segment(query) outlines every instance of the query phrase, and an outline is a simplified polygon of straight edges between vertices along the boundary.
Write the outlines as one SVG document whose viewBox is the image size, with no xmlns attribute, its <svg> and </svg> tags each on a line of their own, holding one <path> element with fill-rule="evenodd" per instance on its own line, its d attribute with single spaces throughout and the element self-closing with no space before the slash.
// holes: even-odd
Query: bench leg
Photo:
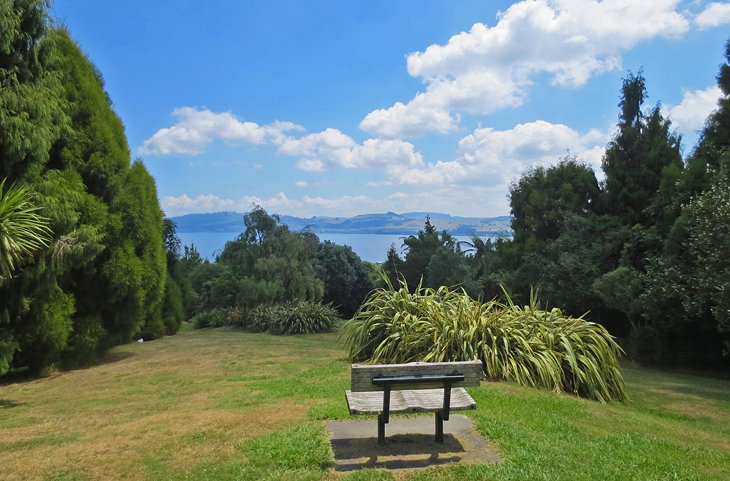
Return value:
<svg viewBox="0 0 730 481">
<path fill-rule="evenodd" d="M 437 411 L 435 414 L 435 442 L 442 443 L 444 439 L 443 426 L 443 422 L 444 420 L 441 412 Z"/>
<path fill-rule="evenodd" d="M 385 421 L 384 416 L 382 413 L 378 415 L 378 444 L 382 445 L 385 444 Z"/>
</svg>

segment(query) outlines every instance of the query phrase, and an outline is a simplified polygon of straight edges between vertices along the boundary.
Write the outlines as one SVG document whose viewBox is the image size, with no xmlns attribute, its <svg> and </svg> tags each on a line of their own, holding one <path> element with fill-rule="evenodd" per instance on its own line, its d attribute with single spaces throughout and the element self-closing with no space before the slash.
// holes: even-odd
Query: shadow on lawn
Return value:
<svg viewBox="0 0 730 481">
<path fill-rule="evenodd" d="M 715 388 L 707 386 L 702 386 L 686 384 L 668 383 L 662 383 L 657 386 L 658 388 L 666 391 L 684 395 L 698 397 L 709 400 L 722 401 L 730 401 L 730 392 L 727 388 L 723 389 L 719 387 Z"/>
<path fill-rule="evenodd" d="M 20 406 L 23 404 L 16 401 L 5 399 L 0 399 L 0 409 L 7 409 Z"/>
<path fill-rule="evenodd" d="M 131 352 L 120 352 L 116 351 L 107 353 L 101 358 L 93 362 L 86 365 L 71 369 L 64 369 L 52 372 L 48 374 L 39 374 L 25 367 L 15 368 L 12 369 L 0 378 L 0 386 L 18 383 L 30 382 L 57 377 L 63 375 L 68 372 L 85 370 L 122 361 L 136 355 Z"/>
</svg>

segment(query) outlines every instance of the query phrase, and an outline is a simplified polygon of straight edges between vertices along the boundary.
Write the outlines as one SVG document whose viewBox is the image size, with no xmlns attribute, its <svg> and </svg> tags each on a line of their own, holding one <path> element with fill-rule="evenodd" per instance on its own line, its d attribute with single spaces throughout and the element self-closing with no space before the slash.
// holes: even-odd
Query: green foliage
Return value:
<svg viewBox="0 0 730 481">
<path fill-rule="evenodd" d="M 354 252 L 351 247 L 337 245 L 329 241 L 318 244 L 317 252 L 313 262 L 317 277 L 322 280 L 324 287 L 323 301 L 335 305 L 346 318 L 351 317 L 374 286 L 367 269 L 360 258 Z"/>
<path fill-rule="evenodd" d="M 281 317 L 270 327 L 269 332 L 284 335 L 321 333 L 334 331 L 340 318 L 337 312 L 331 305 L 316 302 L 302 301 L 291 304 L 285 307 L 285 315 Z"/>
<path fill-rule="evenodd" d="M 548 168 L 536 167 L 510 186 L 510 200 L 514 238 L 516 243 L 525 244 L 529 241 L 543 241 L 557 238 L 563 231 L 564 218 L 568 214 L 584 214 L 596 211 L 600 198 L 599 186 L 594 173 L 590 167 L 580 163 L 573 157 L 566 157 L 556 165 Z"/>
<path fill-rule="evenodd" d="M 254 308 L 248 313 L 246 327 L 253 332 L 267 332 L 280 335 L 303 334 L 330 332 L 334 331 L 340 319 L 336 311 L 329 305 L 316 302 L 300 301 L 294 303 L 271 305 L 261 305 Z"/>
<path fill-rule="evenodd" d="M 51 147 L 67 121 L 63 111 L 65 105 L 59 93 L 59 77 L 53 67 L 54 60 L 52 54 L 54 42 L 48 31 L 47 0 L 18 0 L 0 2 L 0 114 L 0 159 L 0 177 L 7 177 L 16 182 L 30 171 L 37 169 L 48 160 Z"/>
<path fill-rule="evenodd" d="M 12 275 L 20 262 L 35 251 L 47 246 L 50 240 L 51 232 L 48 226 L 48 219 L 38 214 L 39 207 L 33 205 L 30 199 L 31 193 L 28 186 L 11 186 L 5 190 L 5 178 L 0 183 L 0 284 Z"/>
<path fill-rule="evenodd" d="M 221 327 L 225 325 L 225 317 L 223 309 L 213 309 L 201 312 L 195 315 L 191 320 L 191 321 L 196 329 Z"/>
<path fill-rule="evenodd" d="M 221 308 L 213 309 L 196 314 L 192 320 L 196 328 L 222 327 L 227 326 L 241 328 L 249 332 L 263 332 L 280 335 L 308 334 L 330 332 L 334 331 L 341 320 L 337 312 L 331 305 L 318 302 L 304 301 L 295 301 L 290 303 L 267 305 L 260 305 L 249 309 L 235 308 Z"/>
<path fill-rule="evenodd" d="M 529 305 L 523 307 L 512 303 L 503 304 L 494 300 L 484 303 L 474 300 L 463 292 L 450 291 L 446 286 L 436 289 L 417 287 L 411 294 L 404 281 L 399 288 L 377 289 L 366 301 L 353 319 L 344 326 L 343 330 L 351 358 L 376 363 L 393 363 L 419 361 L 432 362 L 481 359 L 487 378 L 510 380 L 526 386 L 544 387 L 557 391 L 565 391 L 601 401 L 624 400 L 626 396 L 618 360 L 622 351 L 605 329 L 600 325 L 564 315 L 559 309 L 541 310 L 533 296 Z"/>
<path fill-rule="evenodd" d="M 3 367 L 28 367 L 39 373 L 56 363 L 70 367 L 90 362 L 114 344 L 128 341 L 144 327 L 156 335 L 164 331 L 162 312 L 163 291 L 166 283 L 165 258 L 162 243 L 162 218 L 153 181 L 140 161 L 130 165 L 130 154 L 122 123 L 113 110 L 100 74 L 64 29 L 50 29 L 46 1 L 19 0 L 0 3 L 0 70 L 0 174 L 21 189 L 32 189 L 37 212 L 27 211 L 45 218 L 53 237 L 35 246 L 36 255 L 27 260 L 15 277 L 0 285 L 0 343 L 3 347 Z M 170 287 L 170 305 L 174 305 L 174 287 Z"/>
<path fill-rule="evenodd" d="M 682 168 L 683 164 L 681 156 L 679 135 L 670 131 L 671 123 L 662 116 L 659 106 L 654 107 L 648 114 L 642 113 L 641 108 L 646 97 L 645 80 L 641 72 L 634 74 L 630 74 L 623 80 L 621 107 L 617 134 L 607 147 L 602 164 L 606 176 L 605 185 L 606 209 L 612 214 L 621 218 L 623 223 L 630 226 L 637 223 L 647 225 L 651 224 L 651 219 L 645 210 L 652 203 L 661 183 L 662 172 L 668 167 Z"/>
<path fill-rule="evenodd" d="M 220 274 L 212 279 L 210 287 L 211 303 L 207 307 L 219 306 L 224 307 L 251 307 L 262 303 L 266 304 L 287 302 L 296 299 L 320 300 L 324 291 L 323 283 L 316 275 L 313 263 L 318 241 L 316 236 L 304 233 L 291 233 L 286 225 L 280 225 L 277 216 L 271 216 L 258 206 L 244 216 L 245 231 L 235 240 L 227 242 L 217 261 L 220 266 Z"/>
</svg>

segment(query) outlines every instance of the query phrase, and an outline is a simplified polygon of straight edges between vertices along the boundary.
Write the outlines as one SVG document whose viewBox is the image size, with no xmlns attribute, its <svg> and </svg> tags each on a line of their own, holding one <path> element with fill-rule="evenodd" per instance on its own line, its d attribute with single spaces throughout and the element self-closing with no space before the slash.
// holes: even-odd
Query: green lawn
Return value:
<svg viewBox="0 0 730 481">
<path fill-rule="evenodd" d="M 471 391 L 479 407 L 471 414 L 480 430 L 495 443 L 505 461 L 494 465 L 464 465 L 407 472 L 361 471 L 343 475 L 331 471 L 331 454 L 321 419 L 348 418 L 343 393 L 349 382 L 349 365 L 336 335 L 281 337 L 220 330 L 186 331 L 167 339 L 115 348 L 105 364 L 29 382 L 0 385 L 0 480 L 270 480 L 398 479 L 421 480 L 730 480 L 730 382 L 625 367 L 630 402 L 608 405 L 505 383 L 486 383 Z"/>
</svg>

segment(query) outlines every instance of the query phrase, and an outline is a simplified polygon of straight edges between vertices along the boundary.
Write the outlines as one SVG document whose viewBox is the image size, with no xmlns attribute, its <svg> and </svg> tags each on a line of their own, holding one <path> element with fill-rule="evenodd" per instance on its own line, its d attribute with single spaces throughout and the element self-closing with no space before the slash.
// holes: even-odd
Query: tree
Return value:
<svg viewBox="0 0 730 481">
<path fill-rule="evenodd" d="M 100 74 L 63 28 L 50 30 L 45 1 L 19 0 L 0 3 L 0 115 L 0 153 L 2 174 L 19 186 L 31 186 L 36 195 L 33 201 L 53 233 L 47 248 L 40 249 L 11 280 L 0 286 L 0 349 L 3 353 L 2 371 L 12 366 L 42 372 L 55 363 L 71 367 L 90 362 L 114 344 L 128 341 L 145 325 L 161 324 L 162 294 L 166 280 L 162 233 L 162 217 L 153 180 L 139 161 L 130 165 L 130 153 L 122 124 L 112 108 Z"/>
<path fill-rule="evenodd" d="M 428 267 L 434 254 L 442 247 L 446 249 L 454 251 L 458 250 L 458 245 L 454 238 L 445 231 L 439 233 L 430 221 L 430 217 L 427 216 L 424 224 L 424 228 L 419 230 L 418 234 L 409 236 L 402 241 L 406 250 L 405 258 L 400 268 L 400 273 L 404 276 L 409 288 L 414 289 L 423 279 L 423 286 L 432 287 L 436 287 L 429 277 Z"/>
<path fill-rule="evenodd" d="M 317 277 L 322 280 L 324 287 L 323 301 L 334 305 L 345 318 L 350 318 L 359 307 L 362 302 L 374 287 L 367 268 L 359 257 L 350 246 L 341 246 L 328 241 L 318 244 L 317 252 L 313 262 Z"/>
<path fill-rule="evenodd" d="M 291 233 L 286 225 L 281 225 L 277 216 L 270 216 L 262 207 L 257 206 L 244 216 L 244 231 L 237 239 L 227 242 L 218 260 L 222 270 L 222 276 L 211 280 L 209 293 L 225 303 L 219 306 L 230 306 L 249 307 L 264 303 L 286 302 L 297 299 L 320 300 L 324 292 L 324 285 L 317 276 L 313 264 L 318 240 L 307 233 Z"/>
<path fill-rule="evenodd" d="M 397 286 L 402 275 L 401 272 L 403 265 L 403 260 L 398 253 L 394 244 L 391 245 L 387 253 L 386 260 L 383 264 L 383 269 L 389 280 L 391 285 Z"/>
<path fill-rule="evenodd" d="M 629 74 L 623 81 L 621 100 L 619 104 L 621 111 L 619 118 L 617 134 L 608 145 L 602 163 L 605 179 L 605 205 L 608 213 L 620 217 L 623 223 L 630 226 L 639 223 L 645 226 L 652 225 L 652 220 L 645 210 L 651 204 L 660 186 L 664 168 L 682 169 L 683 165 L 680 148 L 680 136 L 670 131 L 671 122 L 663 117 L 659 106 L 654 107 L 647 115 L 640 110 L 646 98 L 645 80 L 641 72 L 634 74 Z"/>
<path fill-rule="evenodd" d="M 730 38 L 725 42 L 725 62 L 721 67 L 716 79 L 723 95 L 718 99 L 718 108 L 707 119 L 695 152 L 694 157 L 699 157 L 705 160 L 711 169 L 718 170 L 721 151 L 730 147 Z"/>
<path fill-rule="evenodd" d="M 563 230 L 562 224 L 566 214 L 584 214 L 597 211 L 600 194 L 599 186 L 594 173 L 590 167 L 580 163 L 573 157 L 565 157 L 557 165 L 549 167 L 536 167 L 510 186 L 510 201 L 514 239 L 517 244 L 524 245 L 531 241 L 539 242 L 557 238 Z"/>
<path fill-rule="evenodd" d="M 67 123 L 63 98 L 59 93 L 60 84 L 58 75 L 53 68 L 53 35 L 49 35 L 47 8 L 48 0 L 16 0 L 0 2 L 0 101 L 0 160 L 0 178 L 8 178 L 12 183 L 22 179 L 31 168 L 45 164 L 48 160 L 51 146 Z"/>
</svg>

